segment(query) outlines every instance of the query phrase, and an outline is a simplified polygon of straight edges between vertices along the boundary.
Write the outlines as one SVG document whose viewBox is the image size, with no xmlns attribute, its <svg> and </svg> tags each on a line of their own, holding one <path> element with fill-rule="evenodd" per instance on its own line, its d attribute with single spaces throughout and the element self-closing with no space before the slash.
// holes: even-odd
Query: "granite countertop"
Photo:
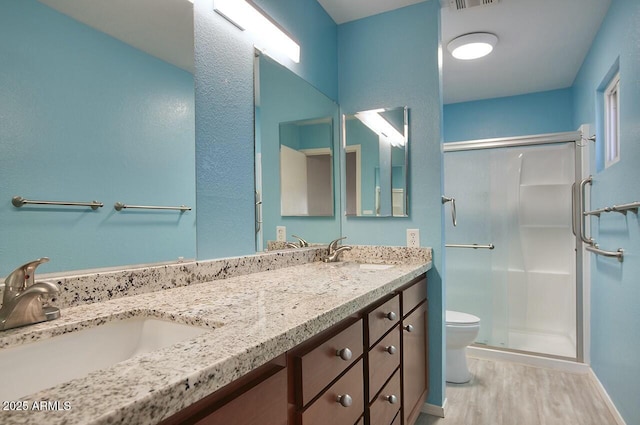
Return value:
<svg viewBox="0 0 640 425">
<path fill-rule="evenodd" d="M 431 261 L 414 264 L 397 264 L 387 269 L 364 269 L 356 262 L 364 259 L 351 256 L 351 261 L 326 264 L 318 261 L 218 280 L 65 308 L 60 319 L 23 328 L 3 332 L 0 336 L 0 348 L 8 347 L 116 320 L 139 316 L 148 316 L 207 327 L 209 331 L 200 336 L 148 354 L 139 355 L 110 367 L 23 398 L 31 408 L 33 402 L 45 401 L 60 402 L 52 408 L 43 410 L 17 411 L 1 406 L 0 422 L 4 424 L 103 424 L 120 423 L 153 424 L 168 417 L 338 322 L 430 269 Z"/>
</svg>

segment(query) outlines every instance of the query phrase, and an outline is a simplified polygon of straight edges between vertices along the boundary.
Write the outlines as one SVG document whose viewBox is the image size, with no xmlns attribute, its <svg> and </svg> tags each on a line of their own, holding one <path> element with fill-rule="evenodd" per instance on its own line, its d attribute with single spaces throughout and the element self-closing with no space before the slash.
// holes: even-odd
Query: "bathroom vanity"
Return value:
<svg viewBox="0 0 640 425">
<path fill-rule="evenodd" d="M 148 424 L 165 423 L 302 424 L 413 424 L 427 393 L 427 330 L 426 273 L 431 265 L 430 249 L 354 247 L 341 262 L 329 264 L 318 261 L 320 249 L 312 248 L 172 266 L 155 269 L 133 270 L 82 278 L 71 277 L 60 280 L 62 316 L 57 320 L 0 333 L 0 357 L 4 349 L 132 318 L 147 317 L 205 328 L 204 334 L 134 357 L 17 399 L 29 406 L 42 400 L 59 401 L 62 408 L 54 411 L 14 410 L 2 412 L 2 424 L 27 423 L 77 424 L 124 423 Z M 89 282 L 110 284 L 108 290 L 93 291 Z M 82 303 L 93 294 L 98 302 Z M 52 367 L 65 368 L 64 361 Z"/>
</svg>

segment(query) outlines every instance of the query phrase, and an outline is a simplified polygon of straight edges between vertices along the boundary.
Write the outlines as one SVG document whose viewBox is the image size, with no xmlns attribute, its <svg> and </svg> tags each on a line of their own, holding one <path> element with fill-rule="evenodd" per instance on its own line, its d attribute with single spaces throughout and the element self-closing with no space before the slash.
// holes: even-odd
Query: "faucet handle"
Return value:
<svg viewBox="0 0 640 425">
<path fill-rule="evenodd" d="M 340 241 L 345 239 L 348 237 L 341 237 L 330 242 L 328 248 L 329 253 L 331 253 L 335 250 L 337 246 Z"/>
<path fill-rule="evenodd" d="M 35 283 L 35 271 L 38 266 L 49 261 L 49 257 L 43 257 L 24 264 L 16 268 L 13 272 L 9 274 L 5 280 L 5 292 L 18 290 L 21 291 Z"/>
<path fill-rule="evenodd" d="M 309 245 L 309 243 L 307 241 L 300 237 L 296 235 L 292 234 L 291 236 L 299 240 L 299 245 L 301 248 L 310 246 Z"/>
</svg>

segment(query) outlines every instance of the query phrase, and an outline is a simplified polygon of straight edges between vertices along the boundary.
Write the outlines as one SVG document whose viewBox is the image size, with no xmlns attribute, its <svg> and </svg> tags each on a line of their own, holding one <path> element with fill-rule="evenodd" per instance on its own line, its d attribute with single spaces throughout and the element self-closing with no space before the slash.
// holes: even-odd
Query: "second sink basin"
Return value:
<svg viewBox="0 0 640 425">
<path fill-rule="evenodd" d="M 0 375 L 5 385 L 0 386 L 0 400 L 14 400 L 50 387 L 85 376 L 91 372 L 106 368 L 140 354 L 148 353 L 198 336 L 211 330 L 205 328 L 166 321 L 148 317 L 139 317 L 131 319 L 116 321 L 35 342 L 0 350 Z"/>
</svg>

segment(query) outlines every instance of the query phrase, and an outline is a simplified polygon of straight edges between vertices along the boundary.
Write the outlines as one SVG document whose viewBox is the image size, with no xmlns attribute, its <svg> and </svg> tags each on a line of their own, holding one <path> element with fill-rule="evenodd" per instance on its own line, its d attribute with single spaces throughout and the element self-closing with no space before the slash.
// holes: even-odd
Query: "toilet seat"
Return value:
<svg viewBox="0 0 640 425">
<path fill-rule="evenodd" d="M 446 325 L 454 325 L 458 326 L 465 325 L 478 325 L 480 322 L 480 318 L 471 314 L 456 311 L 446 310 L 445 321 L 446 319 Z"/>
</svg>

